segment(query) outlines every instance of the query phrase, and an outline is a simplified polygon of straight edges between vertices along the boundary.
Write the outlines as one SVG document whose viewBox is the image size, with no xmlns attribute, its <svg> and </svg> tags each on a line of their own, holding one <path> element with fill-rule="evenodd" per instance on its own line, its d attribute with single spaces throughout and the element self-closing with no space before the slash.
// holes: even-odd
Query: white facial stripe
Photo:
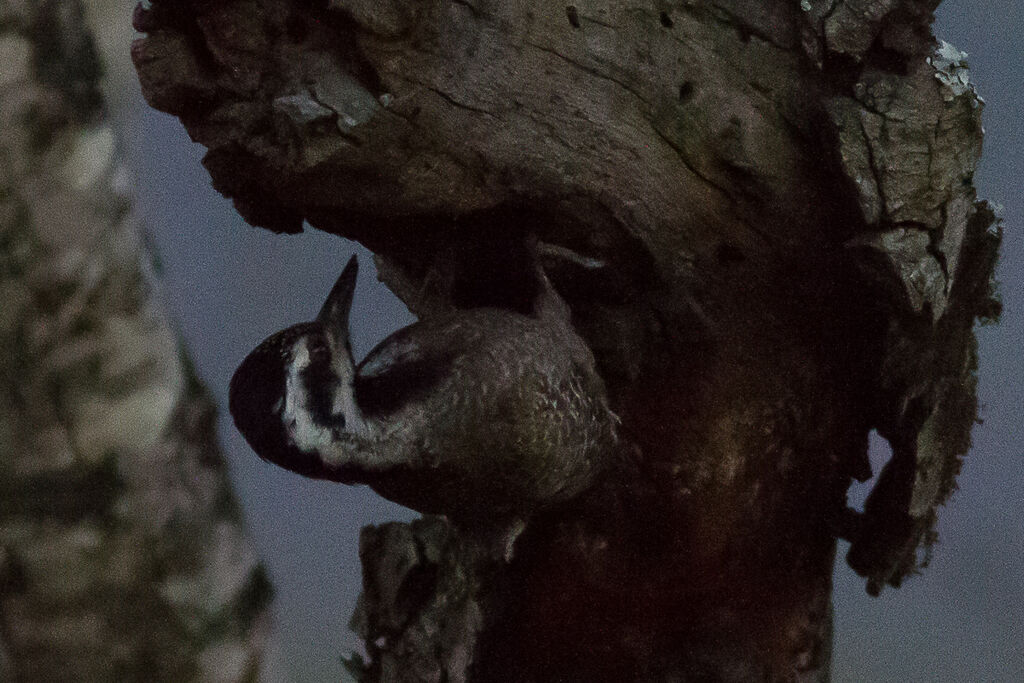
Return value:
<svg viewBox="0 0 1024 683">
<path fill-rule="evenodd" d="M 286 430 L 295 446 L 300 450 L 307 453 L 318 452 L 322 453 L 330 446 L 332 439 L 331 429 L 317 424 L 313 421 L 312 412 L 309 406 L 309 396 L 301 377 L 301 372 L 309 366 L 310 360 L 306 339 L 301 339 L 295 345 L 293 358 L 286 380 L 286 394 L 283 413 L 281 417 Z"/>
<path fill-rule="evenodd" d="M 313 419 L 309 393 L 301 375 L 310 363 L 307 339 L 301 339 L 296 344 L 286 380 L 286 395 L 281 418 L 287 432 L 295 446 L 303 452 L 317 453 L 329 460 L 338 446 L 332 427 L 317 424 Z M 356 405 L 351 382 L 351 367 L 347 366 L 342 373 L 333 368 L 341 380 L 338 384 L 332 400 L 332 413 L 344 415 L 345 419 L 345 431 L 352 434 L 366 435 L 369 429 Z"/>
<path fill-rule="evenodd" d="M 328 335 L 331 343 L 332 357 L 331 365 L 333 373 L 339 380 L 332 399 L 331 408 L 332 413 L 344 415 L 346 419 L 346 431 L 361 436 L 367 435 L 369 430 L 355 401 L 353 384 L 354 378 L 354 365 L 347 346 L 337 343 L 335 337 Z"/>
<path fill-rule="evenodd" d="M 340 382 L 335 390 L 332 402 L 332 413 L 346 416 L 346 432 L 364 436 L 368 435 L 368 427 L 361 414 L 356 404 L 353 390 L 351 384 Z"/>
<path fill-rule="evenodd" d="M 301 337 L 294 347 L 291 367 L 295 370 L 300 371 L 306 369 L 310 363 L 310 358 L 307 340 Z"/>
</svg>

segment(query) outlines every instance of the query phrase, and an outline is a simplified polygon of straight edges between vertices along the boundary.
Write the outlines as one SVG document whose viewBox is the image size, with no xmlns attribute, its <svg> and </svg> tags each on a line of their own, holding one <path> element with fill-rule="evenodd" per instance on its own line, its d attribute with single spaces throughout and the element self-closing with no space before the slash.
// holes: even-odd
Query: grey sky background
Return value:
<svg viewBox="0 0 1024 683">
<path fill-rule="evenodd" d="M 1024 365 L 1019 355 L 1024 334 L 1020 226 L 1024 224 L 1024 198 L 1021 187 L 1024 108 L 1024 2 L 1020 0 L 946 0 L 939 11 L 935 34 L 968 52 L 972 78 L 987 102 L 985 152 L 976 180 L 980 195 L 1003 205 L 1006 230 L 1000 273 L 1005 310 L 1001 325 L 979 330 L 981 349 L 980 391 L 984 422 L 974 431 L 974 448 L 965 462 L 959 490 L 940 516 L 940 540 L 929 568 L 898 591 L 888 590 L 874 600 L 842 559 L 847 545 L 841 544 L 835 575 L 834 681 L 1024 681 L 1024 440 L 1020 435 Z M 226 406 L 228 381 L 236 365 L 265 335 L 313 316 L 356 244 L 312 230 L 297 236 L 279 236 L 247 226 L 212 188 L 200 163 L 203 149 L 190 142 L 177 120 L 147 109 L 137 95 L 128 103 L 126 151 L 138 177 L 138 206 L 151 231 L 166 286 L 168 302 L 202 376 L 221 406 Z M 221 415 L 221 434 L 250 528 L 276 586 L 278 666 L 285 680 L 304 683 L 337 680 L 342 675 L 338 657 L 357 646 L 346 625 L 359 591 L 358 532 L 362 525 L 412 517 L 410 512 L 377 497 L 370 490 L 308 480 L 259 461 L 232 427 L 225 407 Z M 413 320 L 402 304 L 376 281 L 368 251 L 358 247 L 362 268 L 353 311 L 355 353 L 360 357 L 389 332 Z"/>
</svg>

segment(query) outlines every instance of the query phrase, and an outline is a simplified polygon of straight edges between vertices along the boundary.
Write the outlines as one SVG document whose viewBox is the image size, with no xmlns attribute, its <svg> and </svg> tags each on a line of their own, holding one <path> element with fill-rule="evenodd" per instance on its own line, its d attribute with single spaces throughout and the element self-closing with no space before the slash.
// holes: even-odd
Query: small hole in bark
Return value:
<svg viewBox="0 0 1024 683">
<path fill-rule="evenodd" d="M 682 103 L 688 100 L 692 97 L 694 91 L 694 87 L 692 83 L 687 80 L 680 85 L 679 90 L 679 99 Z"/>
<path fill-rule="evenodd" d="M 723 243 L 718 246 L 716 252 L 716 257 L 720 265 L 731 265 L 744 262 L 747 259 L 740 249 L 731 244 Z"/>
<path fill-rule="evenodd" d="M 566 14 L 569 22 L 572 27 L 576 28 L 580 28 L 581 24 L 577 8 L 572 5 L 566 7 Z"/>
<path fill-rule="evenodd" d="M 419 106 L 415 106 L 412 110 L 410 114 L 411 118 L 414 118 L 418 117 L 422 110 L 423 109 Z"/>
<path fill-rule="evenodd" d="M 673 28 L 674 23 L 667 11 L 662 11 L 660 14 L 660 21 L 662 25 L 667 28 Z"/>
</svg>

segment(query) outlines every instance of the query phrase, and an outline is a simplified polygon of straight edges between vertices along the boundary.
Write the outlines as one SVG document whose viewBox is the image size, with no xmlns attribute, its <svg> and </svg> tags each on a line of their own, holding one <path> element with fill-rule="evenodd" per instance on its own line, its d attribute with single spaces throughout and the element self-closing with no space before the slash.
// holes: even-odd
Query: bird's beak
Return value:
<svg viewBox="0 0 1024 683">
<path fill-rule="evenodd" d="M 357 257 L 353 255 L 342 272 L 332 289 L 316 319 L 322 324 L 330 337 L 336 348 L 345 348 L 349 334 L 349 316 L 358 274 L 358 266 Z"/>
</svg>

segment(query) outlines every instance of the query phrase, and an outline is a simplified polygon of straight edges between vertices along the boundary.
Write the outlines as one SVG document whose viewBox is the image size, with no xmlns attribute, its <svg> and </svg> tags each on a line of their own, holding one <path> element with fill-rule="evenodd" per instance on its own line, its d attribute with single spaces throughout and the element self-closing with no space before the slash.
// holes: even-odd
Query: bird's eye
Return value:
<svg viewBox="0 0 1024 683">
<path fill-rule="evenodd" d="M 330 351 L 325 341 L 321 339 L 317 339 L 311 343 L 309 350 L 310 366 L 324 365 L 330 363 Z"/>
</svg>

